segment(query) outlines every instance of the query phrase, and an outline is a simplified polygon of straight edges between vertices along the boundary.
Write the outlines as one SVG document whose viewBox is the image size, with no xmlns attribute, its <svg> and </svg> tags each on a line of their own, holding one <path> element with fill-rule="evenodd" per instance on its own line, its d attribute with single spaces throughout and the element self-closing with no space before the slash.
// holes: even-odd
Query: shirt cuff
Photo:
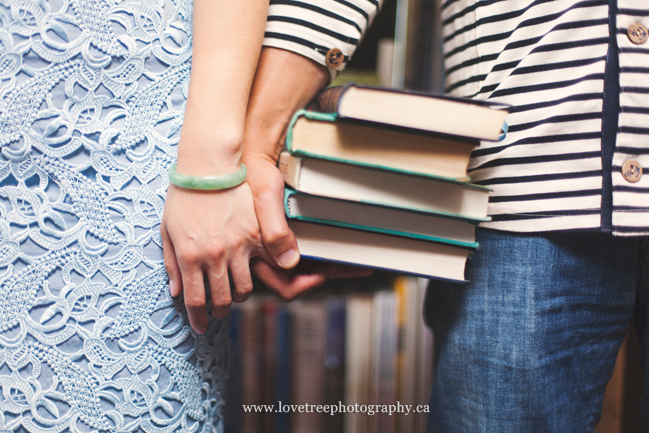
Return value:
<svg viewBox="0 0 649 433">
<path fill-rule="evenodd" d="M 378 11 L 382 0 L 307 0 L 303 1 L 285 0 L 271 0 L 263 45 L 288 50 L 304 56 L 327 67 L 332 80 L 347 65 L 366 30 Z"/>
</svg>

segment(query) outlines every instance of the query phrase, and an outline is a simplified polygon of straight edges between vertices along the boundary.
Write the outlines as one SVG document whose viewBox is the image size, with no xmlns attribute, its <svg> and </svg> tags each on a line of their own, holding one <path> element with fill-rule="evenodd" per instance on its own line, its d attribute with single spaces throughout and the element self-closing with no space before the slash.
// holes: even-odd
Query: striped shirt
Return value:
<svg viewBox="0 0 649 433">
<path fill-rule="evenodd" d="M 488 209 L 493 221 L 483 226 L 507 231 L 528 232 L 563 230 L 597 230 L 622 235 L 649 235 L 649 41 L 639 44 L 632 42 L 628 29 L 642 23 L 649 28 L 649 3 L 644 1 L 614 0 L 447 0 L 442 6 L 442 15 L 447 91 L 450 95 L 508 103 L 512 106 L 507 137 L 500 143 L 485 142 L 474 152 L 469 166 L 472 181 L 493 188 Z M 308 0 L 308 4 L 283 0 L 271 5 L 265 44 L 295 51 L 325 65 L 324 55 L 312 47 L 317 46 L 325 53 L 331 47 L 340 48 L 349 58 L 379 5 L 369 0 Z M 637 181 L 630 172 L 639 165 L 646 173 Z"/>
</svg>

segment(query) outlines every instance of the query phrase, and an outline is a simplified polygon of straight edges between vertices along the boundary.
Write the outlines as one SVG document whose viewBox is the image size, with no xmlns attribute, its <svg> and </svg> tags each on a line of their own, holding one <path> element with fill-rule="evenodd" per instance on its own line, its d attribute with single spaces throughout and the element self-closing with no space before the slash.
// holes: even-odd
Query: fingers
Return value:
<svg viewBox="0 0 649 433">
<path fill-rule="evenodd" d="M 161 227 L 161 236 L 163 244 L 163 255 L 164 265 L 169 278 L 169 285 L 170 295 L 174 297 L 178 296 L 182 291 L 182 282 L 180 270 L 176 257 L 176 253 L 168 233 L 164 224 Z"/>
<path fill-rule="evenodd" d="M 255 198 L 255 209 L 264 245 L 278 266 L 285 269 L 295 268 L 300 259 L 296 238 L 288 226 L 285 215 L 283 200 L 284 188 L 284 182 L 281 174 L 275 166 L 270 165 L 263 168 L 263 181 L 254 179 L 251 185 Z"/>
<path fill-rule="evenodd" d="M 164 265 L 169 277 L 169 288 L 171 297 L 176 297 L 184 292 L 184 302 L 191 327 L 199 334 L 205 333 L 207 329 L 207 323 L 205 289 L 203 279 L 203 273 L 200 265 L 198 256 L 190 253 L 186 250 L 180 251 L 178 256 L 164 223 L 161 228 L 161 235 L 163 243 L 163 251 Z"/>
<path fill-rule="evenodd" d="M 188 254 L 181 254 L 179 258 L 179 263 L 182 276 L 184 301 L 191 327 L 199 334 L 203 334 L 207 331 L 208 323 L 206 309 L 206 300 L 203 273 L 199 262 L 199 258 Z"/>
<path fill-rule="evenodd" d="M 283 300 L 288 303 L 301 295 L 311 291 L 323 285 L 336 270 L 336 265 L 328 263 L 321 263 L 306 272 L 301 272 L 292 274 L 282 269 L 278 269 L 258 258 L 251 260 L 251 268 L 253 272 L 266 286 Z"/>
<path fill-rule="evenodd" d="M 300 258 L 296 240 L 294 234 L 289 228 L 286 219 L 283 207 L 282 202 L 275 198 L 271 197 L 264 197 L 259 200 L 259 207 L 261 211 L 259 215 L 259 221 L 264 245 L 277 264 L 281 267 L 287 269 L 293 268 L 298 263 Z"/>
<path fill-rule="evenodd" d="M 217 268 L 211 267 L 208 272 L 208 278 L 210 287 L 212 310 L 213 317 L 221 319 L 226 317 L 229 313 L 232 300 L 227 270 L 225 267 Z"/>
<path fill-rule="evenodd" d="M 163 236 L 164 256 L 172 283 L 174 296 L 182 293 L 192 328 L 198 333 L 206 332 L 208 310 L 205 299 L 209 296 L 213 317 L 222 318 L 228 315 L 233 296 L 230 290 L 228 270 L 230 270 L 236 289 L 234 295 L 236 300 L 245 300 L 252 287 L 250 272 L 247 268 L 250 255 L 258 255 L 273 260 L 265 251 L 254 209 L 253 196 L 247 182 L 238 187 L 209 193 L 170 187 L 166 199 L 161 232 Z M 206 294 L 205 289 L 208 282 L 210 293 Z"/>
<path fill-rule="evenodd" d="M 234 286 L 234 290 L 232 293 L 232 299 L 234 302 L 241 303 L 248 299 L 253 289 L 253 284 L 251 275 L 249 261 L 239 260 L 237 261 L 232 261 L 230 265 L 230 273 L 232 278 L 232 282 Z"/>
</svg>

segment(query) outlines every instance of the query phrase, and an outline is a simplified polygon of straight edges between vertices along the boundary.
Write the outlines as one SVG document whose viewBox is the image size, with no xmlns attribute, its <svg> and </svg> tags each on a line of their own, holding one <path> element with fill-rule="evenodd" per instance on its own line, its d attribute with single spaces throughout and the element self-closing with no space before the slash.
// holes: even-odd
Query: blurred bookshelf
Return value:
<svg viewBox="0 0 649 433">
<path fill-rule="evenodd" d="M 325 433 L 424 432 L 427 412 L 413 413 L 417 406 L 427 405 L 432 381 L 433 335 L 423 322 L 422 307 L 427 280 L 378 272 L 369 277 L 327 281 L 325 286 L 290 303 L 282 303 L 256 280 L 255 293 L 246 303 L 233 305 L 230 322 L 230 374 L 227 384 L 225 433 Z M 289 409 L 291 405 L 307 405 L 336 406 L 336 413 L 303 413 Z M 370 413 L 369 406 L 387 407 L 398 404 L 412 406 L 410 413 Z M 242 405 L 274 405 L 271 412 L 245 412 Z M 357 406 L 360 413 L 348 411 L 353 406 Z"/>
<path fill-rule="evenodd" d="M 373 85 L 382 85 L 379 81 L 377 71 L 379 52 L 379 46 L 383 40 L 393 41 L 395 36 L 397 0 L 385 0 L 381 10 L 364 36 L 348 65 L 346 67 L 330 85 L 340 85 L 352 82 L 360 84 Z"/>
<path fill-rule="evenodd" d="M 441 38 L 441 28 L 434 23 L 439 22 L 439 8 L 442 0 L 385 0 L 381 11 L 368 31 L 348 65 L 331 84 L 340 85 L 352 82 L 362 84 L 422 91 L 435 94 L 443 94 L 443 72 Z M 386 77 L 385 69 L 390 68 L 390 74 Z M 391 44 L 393 49 L 381 49 Z"/>
</svg>

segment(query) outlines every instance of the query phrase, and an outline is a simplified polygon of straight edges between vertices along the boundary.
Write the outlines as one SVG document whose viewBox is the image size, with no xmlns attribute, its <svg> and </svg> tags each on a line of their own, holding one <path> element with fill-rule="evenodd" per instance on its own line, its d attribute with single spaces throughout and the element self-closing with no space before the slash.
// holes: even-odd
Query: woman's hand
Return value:
<svg viewBox="0 0 649 433">
<path fill-rule="evenodd" d="M 201 335 L 207 330 L 205 279 L 209 282 L 211 297 L 212 313 L 214 317 L 221 318 L 228 316 L 231 302 L 244 302 L 252 290 L 249 262 L 252 256 L 268 257 L 263 247 L 250 188 L 245 182 L 239 186 L 224 190 L 206 191 L 190 190 L 173 185 L 169 185 L 161 227 L 164 252 L 164 264 L 169 275 L 171 295 L 175 297 L 182 293 L 192 328 Z M 235 289 L 231 295 L 228 271 L 230 272 Z"/>
</svg>

